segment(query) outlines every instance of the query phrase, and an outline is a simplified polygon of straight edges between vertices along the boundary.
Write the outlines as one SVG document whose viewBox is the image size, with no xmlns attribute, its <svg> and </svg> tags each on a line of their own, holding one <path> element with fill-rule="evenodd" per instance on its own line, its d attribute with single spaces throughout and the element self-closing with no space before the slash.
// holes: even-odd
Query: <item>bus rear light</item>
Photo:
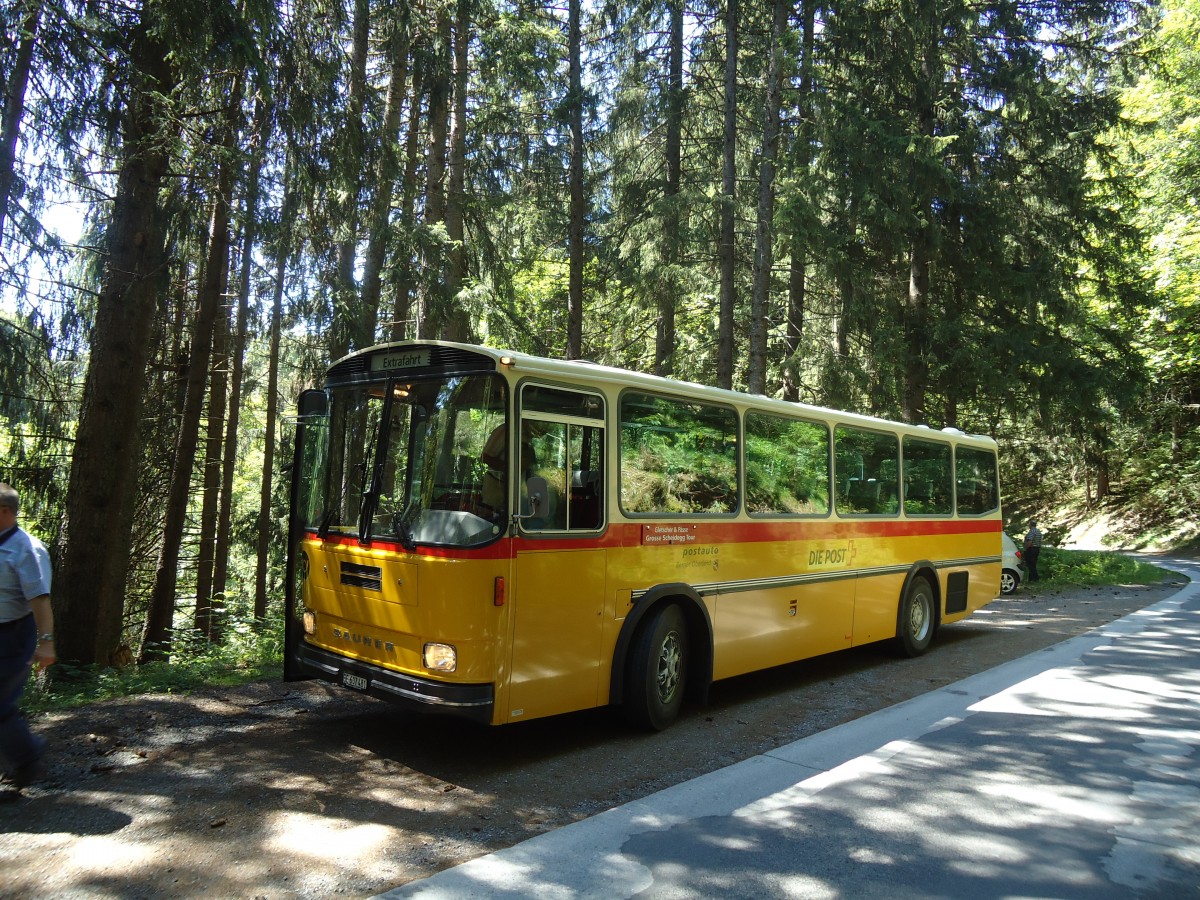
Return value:
<svg viewBox="0 0 1200 900">
<path fill-rule="evenodd" d="M 456 648 L 452 645 L 437 643 L 425 643 L 423 650 L 423 661 L 425 668 L 432 671 L 452 673 L 457 669 L 457 657 Z"/>
<path fill-rule="evenodd" d="M 303 614 L 303 626 L 305 634 L 312 635 L 316 633 L 316 613 L 306 609 Z"/>
<path fill-rule="evenodd" d="M 506 598 L 506 591 L 505 580 L 503 576 L 496 576 L 494 584 L 494 606 L 499 607 L 504 606 Z"/>
</svg>

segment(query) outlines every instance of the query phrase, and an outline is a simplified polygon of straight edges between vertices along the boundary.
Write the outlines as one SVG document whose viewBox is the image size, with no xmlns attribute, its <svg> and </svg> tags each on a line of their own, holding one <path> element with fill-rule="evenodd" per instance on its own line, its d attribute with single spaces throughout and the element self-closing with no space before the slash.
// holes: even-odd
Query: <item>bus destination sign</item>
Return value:
<svg viewBox="0 0 1200 900">
<path fill-rule="evenodd" d="M 697 539 L 697 526 L 689 524 L 643 524 L 642 529 L 642 545 L 669 545 L 689 543 L 695 543 Z"/>
<path fill-rule="evenodd" d="M 371 357 L 371 370 L 375 372 L 422 367 L 430 366 L 431 352 L 429 348 L 422 349 L 399 350 L 380 353 Z"/>
</svg>

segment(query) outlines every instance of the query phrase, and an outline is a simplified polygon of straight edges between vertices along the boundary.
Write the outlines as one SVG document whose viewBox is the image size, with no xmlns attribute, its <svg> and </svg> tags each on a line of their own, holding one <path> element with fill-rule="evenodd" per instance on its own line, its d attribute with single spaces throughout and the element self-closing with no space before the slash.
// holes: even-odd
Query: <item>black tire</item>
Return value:
<svg viewBox="0 0 1200 900">
<path fill-rule="evenodd" d="M 928 580 L 923 576 L 917 576 L 910 581 L 899 605 L 897 623 L 896 645 L 901 654 L 908 657 L 916 657 L 922 655 L 931 644 L 936 624 L 936 608 L 934 591 Z"/>
<path fill-rule="evenodd" d="M 684 615 L 677 605 L 672 604 L 655 611 L 641 627 L 630 650 L 628 673 L 623 706 L 626 718 L 633 726 L 650 731 L 660 731 L 672 724 L 679 715 L 685 690 L 688 658 L 688 637 Z"/>
</svg>

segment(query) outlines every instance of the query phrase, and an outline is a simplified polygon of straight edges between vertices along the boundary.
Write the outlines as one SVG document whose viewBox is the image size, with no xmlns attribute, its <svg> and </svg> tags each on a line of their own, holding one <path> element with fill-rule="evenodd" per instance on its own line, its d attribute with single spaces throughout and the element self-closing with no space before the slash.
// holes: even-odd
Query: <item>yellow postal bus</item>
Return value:
<svg viewBox="0 0 1200 900">
<path fill-rule="evenodd" d="M 661 730 L 675 719 L 686 695 L 703 700 L 712 681 L 872 642 L 891 640 L 910 657 L 925 652 L 940 625 L 963 618 L 997 596 L 1001 577 L 1001 528 L 996 445 L 990 438 L 906 425 L 599 366 L 450 343 L 406 342 L 369 348 L 334 363 L 322 390 L 306 391 L 299 400 L 289 573 L 287 678 L 315 677 L 414 708 L 498 725 L 614 703 L 638 726 Z"/>
</svg>

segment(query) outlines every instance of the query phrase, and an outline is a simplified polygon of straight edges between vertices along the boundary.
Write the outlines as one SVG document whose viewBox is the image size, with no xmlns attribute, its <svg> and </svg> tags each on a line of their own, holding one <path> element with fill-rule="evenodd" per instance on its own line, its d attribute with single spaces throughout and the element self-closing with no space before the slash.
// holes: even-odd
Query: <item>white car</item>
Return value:
<svg viewBox="0 0 1200 900">
<path fill-rule="evenodd" d="M 1016 590 L 1022 580 L 1024 571 L 1022 560 L 1022 553 L 1015 541 L 1006 533 L 1002 533 L 1002 564 L 1001 593 L 1005 595 L 1010 594 Z"/>
</svg>

